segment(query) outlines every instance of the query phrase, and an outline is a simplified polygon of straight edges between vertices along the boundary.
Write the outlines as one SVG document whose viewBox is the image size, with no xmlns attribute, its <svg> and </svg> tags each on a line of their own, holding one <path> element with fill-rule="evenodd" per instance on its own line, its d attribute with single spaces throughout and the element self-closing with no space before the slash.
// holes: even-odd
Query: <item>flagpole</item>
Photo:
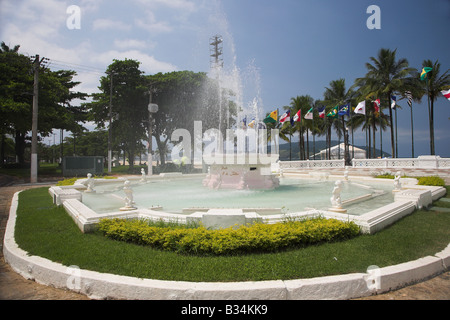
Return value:
<svg viewBox="0 0 450 320">
<path fill-rule="evenodd" d="M 413 131 L 414 133 L 413 124 L 413 117 L 412 102 L 411 103 L 410 107 L 411 111 L 411 129 L 412 145 L 412 158 L 414 158 L 414 136 Z"/>
<path fill-rule="evenodd" d="M 340 147 L 341 137 L 339 133 L 339 131 L 337 132 L 338 134 L 338 160 L 340 160 Z M 338 122 L 339 124 L 339 107 L 338 105 L 337 114 Z M 339 126 L 338 124 L 337 129 Z"/>
<path fill-rule="evenodd" d="M 366 160 L 368 157 L 368 134 L 367 117 L 367 111 L 365 107 L 365 124 L 366 126 L 365 131 L 366 149 L 365 147 L 366 153 Z"/>
<path fill-rule="evenodd" d="M 292 116 L 291 109 L 287 109 L 289 110 L 289 116 L 290 116 L 289 120 L 290 124 L 289 129 L 290 138 L 289 136 L 290 150 L 290 161 L 292 161 L 292 151 L 291 153 L 292 149 L 291 145 L 292 131 L 292 124 L 291 119 L 293 119 Z"/>
<path fill-rule="evenodd" d="M 351 125 L 352 139 L 352 161 L 354 158 L 354 142 L 353 127 L 352 115 L 352 111 L 351 102 L 350 104 L 350 119 L 352 126 Z"/>
<path fill-rule="evenodd" d="M 432 130 L 435 129 L 430 126 L 430 155 L 434 155 L 434 143 L 433 134 Z M 427 89 L 427 95 L 428 105 L 429 119 L 431 122 L 431 111 L 429 95 L 429 89 L 428 76 L 426 77 Z"/>
<path fill-rule="evenodd" d="M 398 158 L 398 144 L 397 127 L 398 127 L 397 124 L 397 108 L 395 105 L 395 141 L 396 147 L 395 145 L 396 154 L 395 158 Z"/>
<path fill-rule="evenodd" d="M 313 116 L 313 120 L 312 118 L 313 122 L 312 130 L 313 136 L 313 160 L 317 160 L 315 158 L 315 135 L 314 130 L 315 126 L 314 121 L 314 106 L 312 112 Z"/>
<path fill-rule="evenodd" d="M 291 162 L 292 161 L 291 148 L 291 143 L 292 131 L 291 129 L 293 128 L 290 128 L 289 133 L 289 144 L 290 150 L 290 154 L 289 158 Z"/>
<path fill-rule="evenodd" d="M 380 159 L 382 159 L 383 152 L 382 137 L 382 123 L 381 125 L 382 117 L 382 113 L 381 104 L 380 104 L 379 121 L 380 138 Z M 375 143 L 374 144 L 375 146 Z"/>
</svg>

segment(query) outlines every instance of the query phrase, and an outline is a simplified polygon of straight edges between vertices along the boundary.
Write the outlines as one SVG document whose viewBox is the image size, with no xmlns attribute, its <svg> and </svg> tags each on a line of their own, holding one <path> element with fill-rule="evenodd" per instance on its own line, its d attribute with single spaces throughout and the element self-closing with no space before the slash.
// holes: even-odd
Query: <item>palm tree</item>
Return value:
<svg viewBox="0 0 450 320">
<path fill-rule="evenodd" d="M 403 90 L 405 85 L 405 79 L 415 71 L 417 70 L 409 67 L 408 59 L 402 58 L 398 60 L 396 58 L 396 50 L 390 51 L 392 50 L 383 48 L 379 50 L 377 57 L 369 57 L 372 63 L 366 63 L 366 68 L 369 70 L 364 78 L 359 78 L 356 80 L 356 84 L 363 82 L 367 87 L 366 99 L 371 96 L 380 98 L 380 100 L 383 96 L 386 101 L 390 101 L 391 97 L 394 93 L 398 93 L 403 94 Z M 392 110 L 389 105 L 389 119 L 391 131 L 391 140 L 392 156 L 395 157 L 395 143 L 393 127 L 393 123 Z"/>
<path fill-rule="evenodd" d="M 422 64 L 423 67 L 431 67 L 432 71 L 428 74 L 425 82 L 421 82 L 421 86 L 425 91 L 428 97 L 429 126 L 430 134 L 430 154 L 435 156 L 434 126 L 434 103 L 438 97 L 442 93 L 439 91 L 446 89 L 450 84 L 450 76 L 449 69 L 439 76 L 441 64 L 437 61 L 433 63 L 431 60 L 424 60 Z"/>
<path fill-rule="evenodd" d="M 354 104 L 355 91 L 351 88 L 347 90 L 345 83 L 345 79 L 341 79 L 330 81 L 330 88 L 326 87 L 324 94 L 324 102 L 329 106 L 344 105 L 350 103 Z M 341 119 L 333 119 L 332 125 L 333 125 L 338 135 L 340 141 L 341 136 L 345 137 L 344 138 L 345 153 L 344 154 L 345 161 L 348 165 L 350 162 L 350 156 L 348 150 L 348 130 L 347 132 L 344 116 L 341 116 Z"/>
<path fill-rule="evenodd" d="M 18 52 L 20 45 L 15 45 L 12 49 L 2 41 L 0 45 L 0 53 L 5 52 L 19 53 Z"/>
<path fill-rule="evenodd" d="M 309 123 L 304 121 L 304 116 L 309 109 L 314 106 L 314 100 L 311 96 L 307 95 L 304 95 L 291 98 L 291 116 L 294 117 L 297 112 L 301 109 L 301 121 L 295 123 L 295 127 L 297 132 L 299 132 L 299 136 L 300 160 L 304 160 L 309 158 L 309 150 L 306 151 L 304 139 L 304 135 L 305 131 L 309 130 Z"/>
</svg>

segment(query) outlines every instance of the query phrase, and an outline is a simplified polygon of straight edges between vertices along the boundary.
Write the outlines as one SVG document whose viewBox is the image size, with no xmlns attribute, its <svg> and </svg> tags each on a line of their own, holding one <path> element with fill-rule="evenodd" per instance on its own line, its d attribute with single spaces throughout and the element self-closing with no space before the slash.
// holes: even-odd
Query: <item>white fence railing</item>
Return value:
<svg viewBox="0 0 450 320">
<path fill-rule="evenodd" d="M 378 159 L 352 159 L 352 166 L 356 168 L 360 167 L 383 168 L 422 168 L 424 169 L 429 168 L 433 169 L 444 168 L 450 168 L 450 158 L 441 158 L 438 156 L 420 156 L 417 158 L 400 158 L 392 159 L 394 158 Z"/>
<path fill-rule="evenodd" d="M 352 167 L 357 168 L 394 168 L 441 169 L 450 169 L 450 158 L 441 158 L 438 156 L 420 156 L 417 158 L 404 158 L 366 159 L 352 159 Z M 303 169 L 326 168 L 345 168 L 345 163 L 344 158 L 340 160 L 317 160 L 295 161 L 279 161 L 279 168 L 284 169 Z"/>
<path fill-rule="evenodd" d="M 297 169 L 320 168 L 343 168 L 345 167 L 345 163 L 344 159 L 340 159 L 342 160 L 317 160 L 295 161 L 279 161 L 279 168 L 284 169 Z"/>
</svg>

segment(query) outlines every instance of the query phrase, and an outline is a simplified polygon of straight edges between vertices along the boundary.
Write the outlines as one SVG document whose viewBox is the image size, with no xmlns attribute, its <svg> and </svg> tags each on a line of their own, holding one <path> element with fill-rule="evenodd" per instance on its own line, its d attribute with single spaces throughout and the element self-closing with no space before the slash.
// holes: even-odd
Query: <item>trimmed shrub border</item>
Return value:
<svg viewBox="0 0 450 320">
<path fill-rule="evenodd" d="M 115 218 L 117 219 L 102 219 L 99 224 L 99 229 L 107 238 L 149 246 L 160 249 L 191 254 L 211 254 L 216 255 L 258 252 L 271 252 L 290 247 L 298 247 L 325 242 L 344 240 L 357 236 L 360 232 L 360 228 L 353 222 L 346 222 L 333 219 L 318 218 L 301 221 L 289 221 L 282 223 L 271 224 L 259 223 L 233 228 L 210 230 L 202 226 L 196 228 L 170 227 L 151 226 L 144 220 L 128 220 Z"/>
</svg>

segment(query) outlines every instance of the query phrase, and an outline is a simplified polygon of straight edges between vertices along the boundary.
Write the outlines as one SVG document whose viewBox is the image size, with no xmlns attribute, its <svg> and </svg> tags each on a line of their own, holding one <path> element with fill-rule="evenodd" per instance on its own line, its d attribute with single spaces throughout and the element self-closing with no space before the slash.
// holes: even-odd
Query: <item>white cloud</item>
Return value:
<svg viewBox="0 0 450 320">
<path fill-rule="evenodd" d="M 115 40 L 114 41 L 114 46 L 120 49 L 126 49 L 131 48 L 142 49 L 148 47 L 148 45 L 145 41 L 134 39 L 129 39 L 121 40 L 117 39 Z M 155 46 L 153 45 L 149 45 L 153 47 Z"/>
<path fill-rule="evenodd" d="M 141 62 L 141 68 L 145 73 L 149 73 L 151 74 L 161 72 L 169 72 L 177 70 L 176 66 L 170 63 L 157 60 L 152 56 L 150 56 L 137 50 L 130 50 L 121 52 L 116 50 L 112 50 L 95 55 L 91 60 L 94 63 L 100 63 L 107 66 L 113 62 L 113 59 L 123 60 L 128 59 L 132 59 Z"/>
<path fill-rule="evenodd" d="M 54 0 L 49 0 L 40 2 L 34 1 L 25 1 L 21 2 L 11 1 L 2 1 L 0 10 L 2 17 L 3 24 L 5 20 L 13 21 L 11 22 L 21 30 L 32 34 L 37 37 L 52 38 L 53 40 L 59 36 L 58 31 L 66 25 L 65 22 L 67 17 L 66 10 L 67 6 L 63 2 Z M 7 35 L 5 26 L 3 25 L 3 34 Z"/>
<path fill-rule="evenodd" d="M 120 30 L 127 31 L 131 30 L 131 26 L 123 22 L 114 20 L 106 19 L 98 19 L 94 21 L 92 26 L 93 30 L 97 31 L 98 30 L 112 30 L 110 29 L 116 30 Z"/>
<path fill-rule="evenodd" d="M 194 2 L 186 0 L 134 0 L 137 2 L 143 5 L 148 7 L 153 8 L 157 6 L 165 6 L 174 9 L 192 12 L 196 10 L 196 6 Z"/>
<path fill-rule="evenodd" d="M 166 22 L 160 22 L 156 21 L 156 19 L 155 14 L 151 11 L 146 11 L 145 17 L 145 21 L 144 19 L 138 19 L 140 18 L 135 19 L 135 24 L 136 26 L 145 30 L 151 33 L 164 33 L 172 31 L 174 29 Z"/>
</svg>

